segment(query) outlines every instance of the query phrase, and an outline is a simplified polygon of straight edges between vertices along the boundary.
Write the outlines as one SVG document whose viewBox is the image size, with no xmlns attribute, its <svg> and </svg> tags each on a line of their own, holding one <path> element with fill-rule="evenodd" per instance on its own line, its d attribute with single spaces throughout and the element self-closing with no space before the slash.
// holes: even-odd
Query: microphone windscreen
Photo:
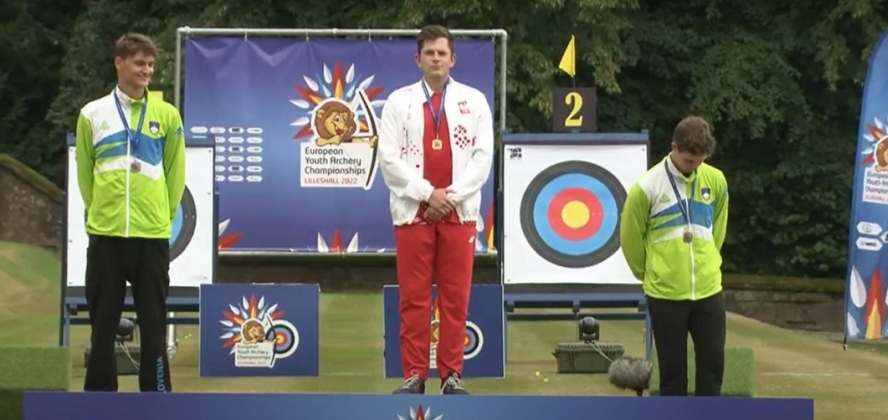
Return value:
<svg viewBox="0 0 888 420">
<path fill-rule="evenodd" d="M 620 389 L 626 389 L 638 392 L 649 389 L 652 367 L 651 362 L 645 359 L 630 357 L 622 357 L 613 361 L 608 370 L 608 379 L 611 384 Z"/>
</svg>

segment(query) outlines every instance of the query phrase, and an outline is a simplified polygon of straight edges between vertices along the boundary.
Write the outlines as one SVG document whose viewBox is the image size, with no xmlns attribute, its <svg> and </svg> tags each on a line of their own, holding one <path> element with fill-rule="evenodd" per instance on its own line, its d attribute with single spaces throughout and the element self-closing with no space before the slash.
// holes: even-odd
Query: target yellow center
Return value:
<svg viewBox="0 0 888 420">
<path fill-rule="evenodd" d="M 562 219 L 567 226 L 573 228 L 578 228 L 584 225 L 588 222 L 590 216 L 588 207 L 580 201 L 572 201 L 567 203 L 562 210 Z"/>
</svg>

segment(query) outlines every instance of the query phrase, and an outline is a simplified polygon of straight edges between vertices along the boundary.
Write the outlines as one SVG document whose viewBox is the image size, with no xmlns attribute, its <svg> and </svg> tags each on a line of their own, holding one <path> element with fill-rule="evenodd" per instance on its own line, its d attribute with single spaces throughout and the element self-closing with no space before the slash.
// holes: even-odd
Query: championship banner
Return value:
<svg viewBox="0 0 888 420">
<path fill-rule="evenodd" d="M 213 281 L 214 249 L 216 243 L 215 230 L 213 165 L 214 151 L 212 145 L 200 147 L 193 143 L 186 148 L 186 186 L 173 223 L 173 231 L 170 240 L 170 266 L 169 270 L 171 287 L 196 287 Z M 66 228 L 67 232 L 66 255 L 66 283 L 68 287 L 85 287 L 86 253 L 89 239 L 85 230 L 86 212 L 79 187 L 75 151 L 75 136 L 69 135 L 67 139 L 68 147 Z M 143 171 L 157 170 L 146 165 Z"/>
<path fill-rule="evenodd" d="M 503 252 L 503 284 L 579 284 L 618 284 L 641 285 L 633 275 L 620 251 L 619 220 L 627 192 L 638 177 L 647 171 L 648 152 L 646 144 L 615 144 L 616 140 L 600 144 L 545 144 L 545 134 L 540 134 L 539 142 L 526 144 L 510 144 L 504 135 L 503 233 L 508 239 L 507 252 Z"/>
<path fill-rule="evenodd" d="M 315 284 L 212 284 L 200 286 L 199 341 L 199 368 L 201 377 L 319 376 L 319 286 Z"/>
<path fill-rule="evenodd" d="M 502 286 L 498 285 L 473 285 L 471 291 L 465 340 L 463 377 L 488 377 L 503 378 L 505 374 L 505 322 Z M 400 318 L 398 309 L 399 303 L 399 288 L 394 285 L 386 285 L 383 290 L 384 306 L 384 377 L 389 378 L 402 378 L 399 338 Z M 432 309 L 429 321 L 431 325 L 430 344 L 430 365 L 429 378 L 437 378 L 436 348 L 439 336 L 439 323 L 440 319 L 437 301 L 437 286 L 432 286 Z"/>
<path fill-rule="evenodd" d="M 854 176 L 848 255 L 848 277 L 845 295 L 845 337 L 852 339 L 881 339 L 888 336 L 888 324 L 886 320 L 886 276 L 888 269 L 888 203 L 888 122 L 888 67 L 888 31 L 879 41 L 871 58 L 863 92 Z"/>
<path fill-rule="evenodd" d="M 265 418 L 295 420 L 339 419 L 422 420 L 488 420 L 495 418 L 518 420 L 585 419 L 655 420 L 814 420 L 814 400 L 810 398 L 780 398 L 694 397 L 644 398 L 577 396 L 535 396 L 525 395 L 503 396 L 478 395 L 467 398 L 443 398 L 433 395 L 313 394 L 278 393 L 272 394 L 250 393 L 187 393 L 37 392 L 25 390 L 23 400 L 24 420 L 162 419 L 167 420 L 192 420 L 196 419 L 237 420 L 260 417 Z"/>
<path fill-rule="evenodd" d="M 219 242 L 222 250 L 278 252 L 394 252 L 394 236 L 389 206 L 389 192 L 378 170 L 377 141 L 382 107 L 392 90 L 420 81 L 421 73 L 415 62 L 417 47 L 414 39 L 389 40 L 381 39 L 357 40 L 286 38 L 250 38 L 242 37 L 191 37 L 185 44 L 184 122 L 191 135 L 212 138 L 216 145 L 215 177 L 218 184 L 220 220 L 226 225 Z M 452 70 L 453 79 L 483 91 L 493 111 L 494 101 L 494 40 L 459 40 L 456 44 L 457 63 Z M 482 221 L 477 225 L 477 252 L 493 252 L 493 170 L 482 192 Z"/>
</svg>

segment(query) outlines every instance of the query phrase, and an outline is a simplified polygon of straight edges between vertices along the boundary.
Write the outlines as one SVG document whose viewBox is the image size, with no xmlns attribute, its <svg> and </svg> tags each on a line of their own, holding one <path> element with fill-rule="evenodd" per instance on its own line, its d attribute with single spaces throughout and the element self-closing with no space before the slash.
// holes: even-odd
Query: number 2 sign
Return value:
<svg viewBox="0 0 888 420">
<path fill-rule="evenodd" d="M 597 102 L 596 89 L 592 87 L 556 87 L 553 91 L 553 132 L 593 132 L 597 131 L 597 123 L 596 118 Z"/>
</svg>

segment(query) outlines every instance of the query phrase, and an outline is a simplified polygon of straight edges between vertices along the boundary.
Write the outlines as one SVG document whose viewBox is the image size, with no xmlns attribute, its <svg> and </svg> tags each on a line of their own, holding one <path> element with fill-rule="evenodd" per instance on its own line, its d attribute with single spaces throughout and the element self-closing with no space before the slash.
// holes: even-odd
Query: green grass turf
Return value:
<svg viewBox="0 0 888 420">
<path fill-rule="evenodd" d="M 754 352 L 754 395 L 773 397 L 814 397 L 817 420 L 844 420 L 850 418 L 884 418 L 884 397 L 888 390 L 888 361 L 884 350 L 876 345 L 854 346 L 844 353 L 841 345 L 824 339 L 786 330 L 729 313 L 727 347 L 748 348 Z M 380 294 L 323 294 L 321 300 L 321 376 L 317 378 L 199 378 L 197 359 L 197 327 L 179 327 L 179 352 L 173 360 L 174 390 L 178 392 L 253 392 L 274 393 L 291 392 L 388 393 L 399 381 L 382 379 L 382 299 Z M 53 347 L 57 341 L 59 264 L 50 253 L 19 245 L 0 243 L 0 315 L 0 347 Z M 557 344 L 572 340 L 576 331 L 571 322 L 509 322 L 509 360 L 506 379 L 467 379 L 467 385 L 474 394 L 599 395 L 631 395 L 608 385 L 606 375 L 556 374 L 556 361 L 552 353 Z M 623 343 L 627 356 L 643 356 L 643 323 L 635 321 L 611 321 L 601 324 L 602 341 Z M 75 392 L 81 388 L 83 379 L 82 356 L 89 332 L 88 327 L 74 326 L 72 336 L 70 389 Z M 121 379 L 122 391 L 138 390 L 136 377 L 128 376 Z"/>
<path fill-rule="evenodd" d="M 0 393 L 0 413 L 5 413 L 0 418 L 7 418 L 16 419 L 21 418 L 23 392 L 29 390 L 67 391 L 71 382 L 71 369 L 69 349 L 57 347 L 0 347 Z"/>
<path fill-rule="evenodd" d="M 754 395 L 754 351 L 750 348 L 726 348 L 725 353 L 725 366 L 722 390 L 722 395 L 727 396 L 746 397 Z M 689 341 L 688 364 L 688 395 L 693 395 L 695 387 L 695 364 L 692 344 Z M 653 370 L 650 395 L 659 395 L 658 359 L 655 351 L 652 358 Z"/>
<path fill-rule="evenodd" d="M 70 388 L 71 376 L 70 349 L 55 347 L 50 339 L 53 330 L 58 331 L 58 274 L 59 262 L 50 252 L 14 244 L 0 243 L 0 316 L 0 387 L 0 418 L 21 419 L 22 393 L 26 390 L 45 390 L 62 391 Z"/>
</svg>

